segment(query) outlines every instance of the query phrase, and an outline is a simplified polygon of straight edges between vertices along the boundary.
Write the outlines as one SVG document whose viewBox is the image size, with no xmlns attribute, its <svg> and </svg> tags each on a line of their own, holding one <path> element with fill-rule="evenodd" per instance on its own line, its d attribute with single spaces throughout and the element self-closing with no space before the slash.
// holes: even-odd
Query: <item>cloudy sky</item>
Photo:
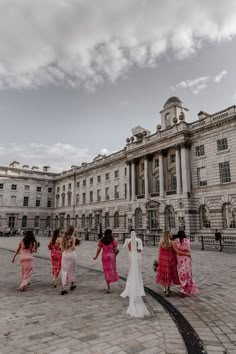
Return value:
<svg viewBox="0 0 236 354">
<path fill-rule="evenodd" d="M 49 164 L 53 170 L 69 169 L 72 164 L 79 164 L 84 161 L 90 161 L 101 152 L 109 153 L 122 149 L 134 126 L 140 125 L 154 132 L 159 121 L 159 113 L 169 96 L 178 96 L 191 111 L 191 120 L 196 120 L 199 110 L 213 113 L 236 104 L 236 72 L 235 68 L 236 46 L 236 0 L 226 0 L 219 2 L 212 0 L 98 0 L 0 0 L 0 116 L 1 122 L 0 165 L 7 165 L 15 159 L 22 164 L 43 166 Z"/>
</svg>

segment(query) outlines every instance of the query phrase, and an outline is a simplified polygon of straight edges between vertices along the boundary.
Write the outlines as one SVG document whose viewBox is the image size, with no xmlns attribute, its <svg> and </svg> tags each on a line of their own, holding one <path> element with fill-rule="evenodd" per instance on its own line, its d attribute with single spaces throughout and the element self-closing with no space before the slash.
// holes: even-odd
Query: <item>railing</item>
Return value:
<svg viewBox="0 0 236 354">
<path fill-rule="evenodd" d="M 205 246 L 209 245 L 212 246 L 219 246 L 219 250 L 222 251 L 224 247 L 230 246 L 231 247 L 236 247 L 236 238 L 232 236 L 224 236 L 219 239 L 219 241 L 218 242 L 215 238 L 215 236 L 198 236 L 198 242 L 201 243 L 201 250 L 205 250 Z"/>
</svg>

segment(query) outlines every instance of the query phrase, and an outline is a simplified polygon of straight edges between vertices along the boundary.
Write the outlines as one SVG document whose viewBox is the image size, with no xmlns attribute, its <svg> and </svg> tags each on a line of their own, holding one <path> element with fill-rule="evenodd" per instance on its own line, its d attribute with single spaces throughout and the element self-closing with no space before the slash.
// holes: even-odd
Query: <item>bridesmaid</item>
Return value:
<svg viewBox="0 0 236 354">
<path fill-rule="evenodd" d="M 102 248 L 102 262 L 104 274 L 107 286 L 106 293 L 110 293 L 110 283 L 115 282 L 119 280 L 119 276 L 116 271 L 116 263 L 117 245 L 117 241 L 113 238 L 112 234 L 112 230 L 108 229 L 106 229 L 104 235 L 104 237 L 99 241 L 97 250 L 96 255 L 93 259 L 96 260 Z"/>
<path fill-rule="evenodd" d="M 61 295 L 67 294 L 66 286 L 68 282 L 69 284 L 70 282 L 70 290 L 74 290 L 76 287 L 75 283 L 76 273 L 76 261 L 75 244 L 74 227 L 72 226 L 68 226 L 63 236 L 61 241 L 62 259 L 62 286 Z"/>
<path fill-rule="evenodd" d="M 49 240 L 48 248 L 51 252 L 50 253 L 52 266 L 53 280 L 53 287 L 56 288 L 57 284 L 56 284 L 61 268 L 62 253 L 61 250 L 61 232 L 59 229 L 55 229 L 57 230 L 54 230 L 53 235 L 50 241 Z"/>
<path fill-rule="evenodd" d="M 32 253 L 37 251 L 37 242 L 34 235 L 33 231 L 26 231 L 24 237 L 20 242 L 17 249 L 16 250 L 12 260 L 12 263 L 14 263 L 16 257 L 19 253 L 21 250 L 20 260 L 22 271 L 22 281 L 20 287 L 20 291 L 24 291 L 26 287 L 26 286 L 30 284 L 30 279 L 32 275 L 34 267 L 34 260 L 33 255 Z"/>
</svg>

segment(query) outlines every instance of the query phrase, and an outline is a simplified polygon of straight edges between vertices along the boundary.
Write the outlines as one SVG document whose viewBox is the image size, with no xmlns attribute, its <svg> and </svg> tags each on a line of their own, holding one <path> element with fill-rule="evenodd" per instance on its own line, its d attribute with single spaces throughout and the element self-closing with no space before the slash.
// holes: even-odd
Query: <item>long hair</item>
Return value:
<svg viewBox="0 0 236 354">
<path fill-rule="evenodd" d="M 35 244 L 36 246 L 36 241 L 33 231 L 29 230 L 25 232 L 23 240 L 24 246 L 27 250 L 28 249 L 33 245 Z"/>
<path fill-rule="evenodd" d="M 170 232 L 169 230 L 165 230 L 163 233 L 162 238 L 162 247 L 166 248 L 170 248 L 172 246 L 170 238 Z"/>
<path fill-rule="evenodd" d="M 71 245 L 72 237 L 74 232 L 74 228 L 71 224 L 70 226 L 68 226 L 65 232 L 65 233 L 62 238 L 62 245 L 64 249 L 67 249 L 71 247 Z"/>
<path fill-rule="evenodd" d="M 187 238 L 187 237 L 184 230 L 179 230 L 178 233 L 178 237 L 180 240 L 181 245 L 183 240 L 185 238 Z"/>
<path fill-rule="evenodd" d="M 60 229 L 55 229 L 53 233 L 52 240 L 51 244 L 53 245 L 57 242 L 56 241 L 60 234 Z"/>
<path fill-rule="evenodd" d="M 114 239 L 112 235 L 112 230 L 110 229 L 106 229 L 104 233 L 104 237 L 101 240 L 102 243 L 106 245 L 108 245 L 113 242 Z"/>
</svg>

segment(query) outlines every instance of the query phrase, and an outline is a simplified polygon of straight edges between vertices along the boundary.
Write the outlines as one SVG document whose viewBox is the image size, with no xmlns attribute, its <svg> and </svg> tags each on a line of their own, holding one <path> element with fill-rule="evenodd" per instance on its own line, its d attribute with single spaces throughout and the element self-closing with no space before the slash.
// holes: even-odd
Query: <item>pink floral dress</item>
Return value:
<svg viewBox="0 0 236 354">
<path fill-rule="evenodd" d="M 182 293 L 186 295 L 195 295 L 199 293 L 199 292 L 194 281 L 192 277 L 192 261 L 190 257 L 177 254 L 177 268 L 179 277 L 181 292 Z M 183 252 L 189 252 L 190 250 L 190 240 L 186 238 L 184 238 L 181 244 L 180 239 L 177 239 L 173 242 L 175 242 L 178 249 Z"/>
<path fill-rule="evenodd" d="M 99 241 L 98 248 L 99 246 L 102 250 L 102 262 L 104 274 L 105 279 L 107 283 L 110 283 L 115 282 L 119 280 L 119 276 L 116 271 L 116 256 L 114 250 L 117 246 L 117 241 L 113 240 L 110 244 L 106 245 L 101 241 Z"/>
<path fill-rule="evenodd" d="M 51 252 L 50 253 L 52 266 L 53 278 L 56 279 L 57 279 L 61 269 L 62 255 L 60 244 L 61 243 L 56 242 L 55 244 L 49 243 L 48 247 Z"/>
</svg>

